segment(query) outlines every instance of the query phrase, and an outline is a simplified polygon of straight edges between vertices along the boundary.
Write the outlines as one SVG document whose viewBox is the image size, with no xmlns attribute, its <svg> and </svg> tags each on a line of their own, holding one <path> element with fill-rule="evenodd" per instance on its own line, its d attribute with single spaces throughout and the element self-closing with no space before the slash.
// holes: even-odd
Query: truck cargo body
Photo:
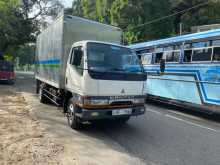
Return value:
<svg viewBox="0 0 220 165">
<path fill-rule="evenodd" d="M 112 43 L 120 44 L 122 40 L 122 32 L 119 28 L 103 24 L 93 21 L 73 16 L 63 15 L 58 19 L 38 36 L 37 41 L 36 64 L 36 70 L 35 75 L 37 79 L 46 82 L 54 87 L 64 89 L 65 80 L 64 79 L 65 75 L 68 56 L 70 52 L 71 47 L 74 43 L 79 41 L 86 40 L 104 41 Z"/>
</svg>

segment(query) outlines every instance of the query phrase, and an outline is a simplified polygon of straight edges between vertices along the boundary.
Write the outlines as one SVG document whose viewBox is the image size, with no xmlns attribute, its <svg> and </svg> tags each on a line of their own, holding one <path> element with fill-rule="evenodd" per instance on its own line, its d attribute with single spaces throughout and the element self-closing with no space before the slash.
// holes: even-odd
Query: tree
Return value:
<svg viewBox="0 0 220 165">
<path fill-rule="evenodd" d="M 25 44 L 26 43 L 35 42 L 35 40 L 36 36 L 39 31 L 40 18 L 41 18 L 46 15 L 54 16 L 55 11 L 58 9 L 59 5 L 58 1 L 50 0 L 0 0 L 0 52 L 14 54 L 18 50 L 20 46 Z"/>
<path fill-rule="evenodd" d="M 35 50 L 35 45 L 33 44 L 24 44 L 26 45 L 22 45 L 16 53 L 16 56 L 19 60 L 19 65 L 32 64 L 34 64 Z"/>
<path fill-rule="evenodd" d="M 75 0 L 74 2 L 73 0 L 72 11 L 73 9 L 72 14 L 76 16 L 83 17 L 84 16 L 83 13 L 82 1 L 80 0 Z"/>
<path fill-rule="evenodd" d="M 220 23 L 220 13 L 219 9 L 220 5 L 220 1 L 210 0 L 174 0 L 172 6 L 172 11 L 174 12 L 178 12 L 183 10 L 188 9 L 199 4 L 202 4 L 208 2 L 208 4 L 206 4 L 186 12 L 179 14 L 175 16 L 174 24 L 175 32 L 178 33 L 179 25 L 182 22 L 184 26 L 184 30 L 186 31 L 190 31 L 190 28 L 193 26 L 203 25 L 207 24 L 211 24 Z"/>
<path fill-rule="evenodd" d="M 94 20 L 98 20 L 97 14 L 96 11 L 96 0 L 82 0 L 81 2 L 83 11 L 83 15 L 86 19 L 87 18 Z"/>
<path fill-rule="evenodd" d="M 22 21 L 20 16 L 18 12 L 17 12 L 19 9 L 19 2 L 14 0 L 8 0 L 10 1 L 4 0 L 0 0 L 0 14 L 1 12 L 0 19 L 0 52 L 5 52 L 10 44 L 13 43 L 14 46 L 18 42 L 17 36 L 19 36 L 20 32 L 17 30 L 23 22 L 19 22 Z M 22 41 L 23 39 L 23 35 L 21 39 Z"/>
<path fill-rule="evenodd" d="M 113 2 L 111 10 L 111 22 L 112 24 L 120 27 L 125 30 L 125 36 L 126 40 L 128 43 L 141 41 L 144 40 L 150 40 L 168 36 L 172 33 L 172 21 L 171 19 L 167 21 L 168 20 L 158 23 L 150 24 L 142 26 L 145 23 L 161 17 L 165 15 L 169 14 L 169 9 L 171 4 L 169 2 L 162 0 L 154 0 L 156 1 L 146 0 L 139 1 L 137 0 L 119 0 Z"/>
<path fill-rule="evenodd" d="M 111 24 L 111 9 L 112 3 L 115 1 L 113 0 L 97 0 L 96 3 L 96 10 L 98 21 L 103 23 L 110 24 Z"/>
</svg>

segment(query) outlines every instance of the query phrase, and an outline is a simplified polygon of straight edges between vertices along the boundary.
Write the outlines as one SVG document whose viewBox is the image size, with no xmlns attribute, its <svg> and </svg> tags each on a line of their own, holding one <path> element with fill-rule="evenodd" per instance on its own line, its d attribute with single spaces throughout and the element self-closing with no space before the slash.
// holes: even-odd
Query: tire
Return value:
<svg viewBox="0 0 220 165">
<path fill-rule="evenodd" d="M 82 123 L 81 123 L 79 118 L 75 115 L 75 111 L 77 107 L 74 105 L 74 101 L 71 97 L 71 99 L 69 99 L 67 106 L 67 114 L 68 124 L 72 129 L 76 130 L 80 130 L 82 126 Z"/>
<path fill-rule="evenodd" d="M 40 88 L 39 91 L 39 98 L 40 102 L 44 104 L 48 103 L 48 98 L 44 95 L 45 93 L 43 90 L 43 88 Z"/>
</svg>

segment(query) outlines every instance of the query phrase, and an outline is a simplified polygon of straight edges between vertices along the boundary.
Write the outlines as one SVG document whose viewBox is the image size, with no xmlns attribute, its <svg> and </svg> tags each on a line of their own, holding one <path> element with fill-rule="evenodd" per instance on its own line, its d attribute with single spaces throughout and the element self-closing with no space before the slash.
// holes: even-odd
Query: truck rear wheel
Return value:
<svg viewBox="0 0 220 165">
<path fill-rule="evenodd" d="M 76 107 L 77 108 L 74 104 L 74 100 L 72 99 L 73 98 L 69 99 L 67 107 L 67 115 L 68 123 L 71 128 L 76 130 L 80 130 L 81 129 L 82 123 L 81 123 L 79 118 L 75 115 L 76 111 Z"/>
</svg>

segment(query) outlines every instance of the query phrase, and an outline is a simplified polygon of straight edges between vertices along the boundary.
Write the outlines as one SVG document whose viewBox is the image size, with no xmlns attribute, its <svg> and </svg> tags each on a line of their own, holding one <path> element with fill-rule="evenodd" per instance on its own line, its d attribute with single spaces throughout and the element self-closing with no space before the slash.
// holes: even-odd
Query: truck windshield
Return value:
<svg viewBox="0 0 220 165">
<path fill-rule="evenodd" d="M 136 73 L 140 73 L 142 72 L 142 68 L 139 60 L 136 54 L 131 51 L 130 49 L 123 47 L 110 45 L 106 44 L 96 43 L 88 43 L 87 47 L 88 61 L 88 68 L 91 70 L 101 72 L 117 72 Z"/>
</svg>

